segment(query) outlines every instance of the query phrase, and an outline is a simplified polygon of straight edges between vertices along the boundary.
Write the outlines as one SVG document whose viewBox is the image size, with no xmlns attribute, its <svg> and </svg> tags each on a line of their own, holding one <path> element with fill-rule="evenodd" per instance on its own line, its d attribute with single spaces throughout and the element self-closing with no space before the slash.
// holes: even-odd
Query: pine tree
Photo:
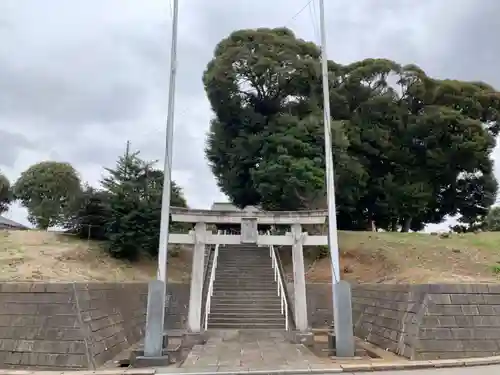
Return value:
<svg viewBox="0 0 500 375">
<path fill-rule="evenodd" d="M 109 196 L 109 212 L 108 233 L 109 242 L 108 249 L 113 256 L 133 260 L 139 257 L 141 253 L 147 253 L 151 255 L 157 255 L 158 249 L 161 213 L 161 205 L 163 181 L 164 176 L 162 171 L 153 168 L 155 162 L 147 162 L 139 157 L 139 152 L 130 153 L 130 144 L 128 141 L 125 154 L 118 159 L 115 168 L 105 168 L 109 175 L 101 181 L 102 188 Z M 177 206 L 186 206 L 186 202 L 179 187 L 172 182 L 171 204 Z"/>
</svg>

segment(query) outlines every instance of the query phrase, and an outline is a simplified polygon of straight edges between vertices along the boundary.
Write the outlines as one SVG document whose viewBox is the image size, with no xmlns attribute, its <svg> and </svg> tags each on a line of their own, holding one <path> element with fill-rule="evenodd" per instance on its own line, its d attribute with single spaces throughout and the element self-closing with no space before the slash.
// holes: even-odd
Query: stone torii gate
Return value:
<svg viewBox="0 0 500 375">
<path fill-rule="evenodd" d="M 218 245 L 253 244 L 260 246 L 279 245 L 292 247 L 292 252 L 294 279 L 294 307 L 296 328 L 302 332 L 307 332 L 308 325 L 305 274 L 303 252 L 303 246 L 310 246 L 327 245 L 327 235 L 310 235 L 302 231 L 302 225 L 322 224 L 326 221 L 327 211 L 263 211 L 253 210 L 231 211 L 200 210 L 171 207 L 172 222 L 194 223 L 194 230 L 187 234 L 169 233 L 169 244 L 194 244 L 191 280 L 188 320 L 188 328 L 192 333 L 202 332 L 202 309 L 204 274 L 205 245 Z M 232 224 L 241 226 L 241 234 L 217 234 L 207 230 L 207 224 Z M 290 225 L 292 230 L 284 235 L 259 234 L 258 225 Z"/>
</svg>

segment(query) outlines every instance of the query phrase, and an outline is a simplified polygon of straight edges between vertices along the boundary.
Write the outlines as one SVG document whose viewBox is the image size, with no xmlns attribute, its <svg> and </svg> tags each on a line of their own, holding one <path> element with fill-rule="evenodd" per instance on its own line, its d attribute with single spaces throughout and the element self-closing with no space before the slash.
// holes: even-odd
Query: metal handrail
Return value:
<svg viewBox="0 0 500 375">
<path fill-rule="evenodd" d="M 286 297 L 285 288 L 283 284 L 281 272 L 277 259 L 274 247 L 273 245 L 269 245 L 270 252 L 270 256 L 272 260 L 272 265 L 274 272 L 274 278 L 278 285 L 277 289 L 277 293 L 280 298 L 281 306 L 281 313 L 285 318 L 285 330 L 288 331 L 289 324 L 288 313 L 289 311 L 288 306 L 288 302 Z"/>
<path fill-rule="evenodd" d="M 207 330 L 208 324 L 208 318 L 210 313 L 211 303 L 211 298 L 213 294 L 213 290 L 218 257 L 220 244 L 216 244 L 213 257 L 208 288 L 207 291 L 207 295 L 205 309 L 205 314 L 204 329 Z M 225 232 L 218 231 L 217 234 L 222 234 Z"/>
</svg>

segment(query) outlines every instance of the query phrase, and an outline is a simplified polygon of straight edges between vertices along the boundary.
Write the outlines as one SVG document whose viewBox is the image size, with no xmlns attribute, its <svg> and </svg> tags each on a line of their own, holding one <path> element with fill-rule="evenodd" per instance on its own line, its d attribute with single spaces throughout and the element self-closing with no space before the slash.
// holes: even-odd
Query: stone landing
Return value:
<svg viewBox="0 0 500 375">
<path fill-rule="evenodd" d="M 331 361 L 318 357 L 301 344 L 294 344 L 286 337 L 284 332 L 252 330 L 229 330 L 209 332 L 210 336 L 205 345 L 195 345 L 181 366 L 185 370 L 192 372 L 233 372 L 270 369 L 279 370 L 303 370 L 307 372 L 311 370 L 331 366 Z"/>
</svg>

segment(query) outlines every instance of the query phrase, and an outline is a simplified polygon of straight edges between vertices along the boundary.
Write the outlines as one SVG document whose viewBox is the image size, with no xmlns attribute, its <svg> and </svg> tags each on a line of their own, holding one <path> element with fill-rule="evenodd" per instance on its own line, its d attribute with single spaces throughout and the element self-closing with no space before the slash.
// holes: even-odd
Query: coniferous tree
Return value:
<svg viewBox="0 0 500 375">
<path fill-rule="evenodd" d="M 89 186 L 85 186 L 80 196 L 76 199 L 67 216 L 65 226 L 68 231 L 77 235 L 81 238 L 97 240 L 107 240 L 108 227 L 110 220 L 109 200 L 110 196 L 107 192 Z"/>
<path fill-rule="evenodd" d="M 101 181 L 102 187 L 109 197 L 108 202 L 109 216 L 107 228 L 109 241 L 108 249 L 112 256 L 134 260 L 142 253 L 148 253 L 152 255 L 157 255 L 159 239 L 161 212 L 161 204 L 163 181 L 163 172 L 153 168 L 155 162 L 146 162 L 139 157 L 139 152 L 130 152 L 130 145 L 128 142 L 125 154 L 118 159 L 115 168 L 105 168 L 109 175 Z M 172 183 L 171 205 L 186 207 L 186 203 L 181 190 L 173 181 Z"/>
</svg>

